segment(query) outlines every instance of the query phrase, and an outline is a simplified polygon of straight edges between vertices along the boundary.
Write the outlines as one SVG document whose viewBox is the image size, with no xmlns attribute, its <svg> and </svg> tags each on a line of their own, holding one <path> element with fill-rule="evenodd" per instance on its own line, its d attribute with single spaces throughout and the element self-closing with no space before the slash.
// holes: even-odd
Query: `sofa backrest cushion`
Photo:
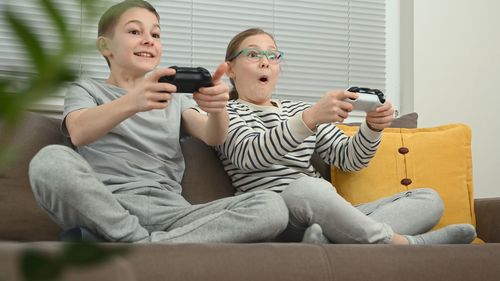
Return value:
<svg viewBox="0 0 500 281">
<path fill-rule="evenodd" d="M 183 189 L 182 194 L 190 203 L 195 204 L 204 203 L 225 197 L 234 196 L 235 190 L 230 180 L 216 154 L 215 150 L 210 147 L 197 138 L 187 137 L 181 140 L 181 144 L 186 166 L 181 185 Z"/>
<path fill-rule="evenodd" d="M 56 225 L 36 203 L 30 185 L 28 175 L 28 165 L 33 156 L 43 147 L 50 144 L 64 144 L 64 139 L 59 132 L 59 120 L 42 116 L 37 114 L 29 113 L 25 117 L 19 124 L 16 131 L 12 134 L 8 134 L 4 131 L 0 133 L 0 143 L 13 157 L 8 161 L 0 164 L 0 240 L 30 241 L 49 240 L 54 240 L 60 231 L 59 227 Z"/>
</svg>

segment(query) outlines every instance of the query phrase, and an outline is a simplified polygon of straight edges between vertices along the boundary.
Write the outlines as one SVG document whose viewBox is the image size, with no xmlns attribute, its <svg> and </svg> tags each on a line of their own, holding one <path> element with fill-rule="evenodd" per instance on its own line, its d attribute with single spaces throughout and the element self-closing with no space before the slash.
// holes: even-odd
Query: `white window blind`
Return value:
<svg viewBox="0 0 500 281">
<path fill-rule="evenodd" d="M 328 90 L 343 89 L 349 86 L 359 86 L 377 88 L 385 91 L 387 83 L 386 34 L 386 0 L 313 0 L 309 1 L 283 0 L 224 1 L 218 0 L 150 0 L 161 16 L 162 41 L 164 46 L 164 52 L 161 66 L 166 67 L 173 65 L 186 66 L 202 66 L 212 71 L 224 60 L 225 48 L 232 37 L 239 32 L 251 27 L 259 27 L 274 34 L 279 49 L 285 52 L 281 78 L 275 93 L 278 98 L 315 102 Z M 0 75 L 10 75 L 13 65 L 27 75 L 31 74 L 29 62 L 0 15 Z M 57 39 L 52 36 L 53 32 L 47 18 L 41 14 L 37 0 L 9 0 L 0 5 L 2 10 L 8 5 L 34 27 L 48 46 L 57 47 Z M 93 24 L 83 24 L 80 1 L 57 0 L 58 8 L 63 9 L 72 30 L 78 34 L 82 41 L 93 44 L 97 35 L 97 18 Z M 74 67 L 81 70 L 81 74 L 100 79 L 106 79 L 109 71 L 105 61 L 96 50 L 74 57 Z M 44 102 L 38 108 L 61 111 L 63 90 Z M 109 1 L 100 3 L 103 11 L 112 4 L 120 1 Z M 396 93 L 387 93 L 390 99 Z"/>
</svg>

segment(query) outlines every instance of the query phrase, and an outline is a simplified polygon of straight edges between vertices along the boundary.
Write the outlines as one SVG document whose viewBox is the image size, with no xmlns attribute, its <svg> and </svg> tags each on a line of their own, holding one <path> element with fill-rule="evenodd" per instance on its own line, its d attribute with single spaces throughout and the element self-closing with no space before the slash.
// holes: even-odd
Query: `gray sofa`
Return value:
<svg viewBox="0 0 500 281">
<path fill-rule="evenodd" d="M 64 280 L 364 280 L 454 280 L 500 280 L 500 198 L 475 199 L 478 236 L 487 244 L 471 245 L 397 246 L 387 245 L 309 245 L 294 243 L 217 244 L 102 244 L 106 247 L 124 246 L 129 252 L 97 266 L 69 269 L 64 274 Z M 20 280 L 19 257 L 29 249 L 39 249 L 49 254 L 57 254 L 65 244 L 56 240 L 61 231 L 37 205 L 32 195 L 27 174 L 29 161 L 38 150 L 49 144 L 68 144 L 58 131 L 60 120 L 29 113 L 13 134 L 9 134 L 0 122 L 0 144 L 2 148 L 8 147 L 15 157 L 0 169 L 0 281 Z M 195 204 L 233 195 L 234 190 L 229 179 L 215 156 L 214 151 L 196 139 L 188 138 L 181 143 L 186 160 L 186 172 L 183 180 L 184 194 L 189 201 Z M 410 115 L 397 120 L 392 126 L 416 127 L 416 115 Z M 325 177 L 329 178 L 329 167 L 316 159 L 315 164 Z"/>
</svg>

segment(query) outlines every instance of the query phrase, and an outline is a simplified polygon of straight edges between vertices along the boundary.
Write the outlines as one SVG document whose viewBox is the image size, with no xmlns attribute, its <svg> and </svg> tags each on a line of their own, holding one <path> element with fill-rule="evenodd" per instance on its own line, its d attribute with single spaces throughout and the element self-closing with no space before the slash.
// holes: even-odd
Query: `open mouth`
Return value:
<svg viewBox="0 0 500 281">
<path fill-rule="evenodd" d="M 138 52 L 134 53 L 134 55 L 147 58 L 152 58 L 155 56 L 151 53 L 147 52 Z"/>
<path fill-rule="evenodd" d="M 267 76 L 261 76 L 258 80 L 263 83 L 267 83 L 269 79 L 268 78 Z"/>
</svg>

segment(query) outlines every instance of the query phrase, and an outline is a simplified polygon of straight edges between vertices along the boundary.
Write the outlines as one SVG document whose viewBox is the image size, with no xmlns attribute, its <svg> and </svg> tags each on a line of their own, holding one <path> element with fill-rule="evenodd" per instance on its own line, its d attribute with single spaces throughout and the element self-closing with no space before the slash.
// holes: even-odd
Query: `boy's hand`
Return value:
<svg viewBox="0 0 500 281">
<path fill-rule="evenodd" d="M 202 110 L 208 113 L 218 113 L 224 111 L 226 108 L 227 102 L 229 98 L 229 87 L 221 79 L 228 67 L 227 63 L 221 63 L 218 67 L 212 77 L 213 83 L 214 85 L 210 87 L 203 87 L 193 94 L 194 99 Z"/>
<path fill-rule="evenodd" d="M 136 112 L 141 112 L 156 109 L 165 109 L 168 105 L 172 97 L 171 93 L 176 91 L 176 86 L 169 83 L 159 83 L 158 80 L 163 76 L 175 75 L 175 70 L 170 68 L 161 68 L 163 69 L 158 69 L 148 75 L 140 82 L 135 85 L 126 95 L 130 100 L 131 104 L 135 106 Z"/>
<path fill-rule="evenodd" d="M 394 109 L 389 101 L 386 101 L 383 105 L 377 108 L 373 111 L 367 113 L 366 120 L 369 127 L 373 130 L 377 131 L 381 131 L 385 128 L 389 127 L 392 122 L 394 118 Z"/>
</svg>

